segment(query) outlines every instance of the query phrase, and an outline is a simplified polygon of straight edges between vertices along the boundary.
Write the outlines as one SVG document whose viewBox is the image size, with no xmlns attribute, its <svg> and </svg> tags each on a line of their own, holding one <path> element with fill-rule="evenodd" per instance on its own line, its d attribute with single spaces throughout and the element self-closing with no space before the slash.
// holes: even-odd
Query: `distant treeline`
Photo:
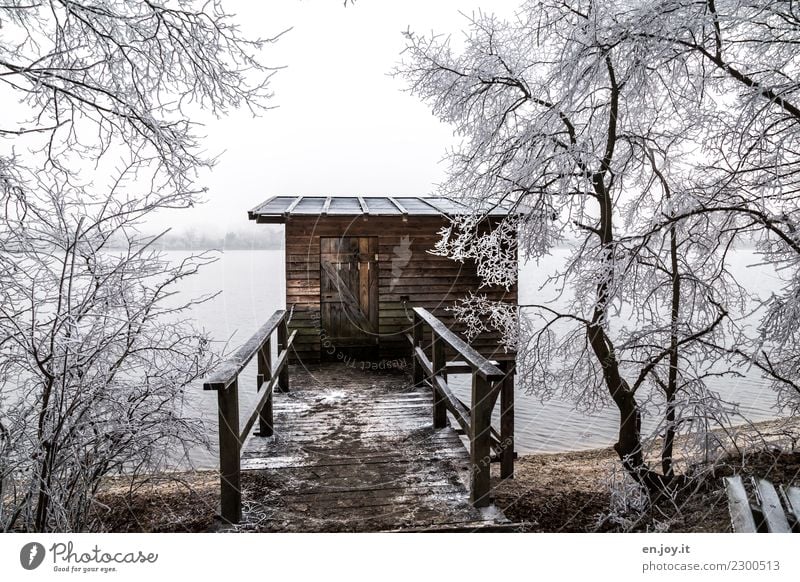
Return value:
<svg viewBox="0 0 800 582">
<path fill-rule="evenodd" d="M 278 229 L 260 226 L 245 231 L 229 232 L 223 235 L 216 235 L 192 229 L 177 233 L 169 232 L 161 236 L 154 246 L 163 250 L 207 250 L 211 249 L 220 250 L 281 250 L 283 246 L 283 232 Z M 124 241 L 120 240 L 111 242 L 110 248 L 116 248 L 125 246 Z"/>
</svg>

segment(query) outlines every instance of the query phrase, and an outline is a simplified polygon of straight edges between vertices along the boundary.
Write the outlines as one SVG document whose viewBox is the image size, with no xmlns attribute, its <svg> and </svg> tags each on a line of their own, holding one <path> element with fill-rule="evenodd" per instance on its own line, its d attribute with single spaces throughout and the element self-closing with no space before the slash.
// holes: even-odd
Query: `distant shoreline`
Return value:
<svg viewBox="0 0 800 582">
<path fill-rule="evenodd" d="M 161 245 L 153 245 L 153 249 L 161 251 L 185 251 L 198 252 L 217 251 L 221 252 L 230 251 L 284 251 L 283 246 L 241 246 L 231 247 L 223 245 L 213 246 L 197 246 Z M 126 250 L 126 247 L 118 245 L 104 247 L 108 250 L 116 251 Z"/>
<path fill-rule="evenodd" d="M 157 250 L 170 251 L 218 251 L 222 252 L 229 251 L 254 251 L 259 250 L 280 251 L 284 250 L 282 246 L 278 247 L 268 246 L 238 247 L 230 247 L 223 245 L 219 246 L 201 247 L 160 246 L 156 246 Z"/>
</svg>

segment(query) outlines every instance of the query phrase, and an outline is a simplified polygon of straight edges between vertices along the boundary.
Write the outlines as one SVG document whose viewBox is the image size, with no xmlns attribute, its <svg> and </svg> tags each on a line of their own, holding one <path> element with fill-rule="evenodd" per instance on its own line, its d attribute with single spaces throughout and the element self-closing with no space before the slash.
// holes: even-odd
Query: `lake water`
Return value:
<svg viewBox="0 0 800 582">
<path fill-rule="evenodd" d="M 285 307 L 284 251 L 225 251 L 217 262 L 204 268 L 197 276 L 185 280 L 180 290 L 182 296 L 194 297 L 221 291 L 217 298 L 194 307 L 193 314 L 200 326 L 204 327 L 221 346 L 226 343 L 231 350 L 248 339 L 274 311 Z M 609 446 L 616 441 L 617 416 L 615 408 L 587 416 L 575 410 L 573 403 L 554 398 L 542 403 L 537 397 L 518 391 L 516 395 L 516 422 L 517 450 L 521 453 L 567 451 Z M 711 388 L 727 400 L 739 404 L 742 417 L 754 422 L 775 417 L 773 392 L 757 372 L 743 371 L 743 377 L 721 379 L 709 382 Z M 530 263 L 520 267 L 519 303 L 524 304 L 540 301 L 539 285 L 566 257 L 567 251 L 561 249 L 538 264 Z M 733 271 L 752 291 L 769 292 L 779 281 L 768 267 L 754 266 L 758 261 L 753 251 L 737 250 Z M 203 392 L 200 385 L 191 391 L 189 405 L 191 414 L 202 417 L 207 423 L 212 443 L 216 444 L 217 418 L 216 392 Z M 240 410 L 246 414 L 255 400 L 255 363 L 248 367 L 240 378 Z M 193 455 L 192 463 L 201 468 L 213 468 L 217 461 L 215 452 L 196 451 Z M 454 389 L 468 399 L 468 377 L 453 378 Z M 177 261 L 189 253 L 170 250 L 166 257 Z"/>
</svg>

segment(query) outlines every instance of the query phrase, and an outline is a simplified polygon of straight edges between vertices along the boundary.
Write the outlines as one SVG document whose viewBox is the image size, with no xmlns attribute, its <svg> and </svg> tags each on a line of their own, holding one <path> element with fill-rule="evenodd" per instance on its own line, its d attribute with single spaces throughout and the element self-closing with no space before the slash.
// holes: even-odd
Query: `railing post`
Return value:
<svg viewBox="0 0 800 582">
<path fill-rule="evenodd" d="M 423 368 L 421 363 L 417 361 L 416 352 L 416 348 L 422 345 L 423 335 L 422 320 L 416 312 L 414 311 L 412 333 L 413 342 L 412 349 L 412 364 L 413 382 L 414 386 L 418 386 L 422 385 L 423 379 Z"/>
<path fill-rule="evenodd" d="M 432 367 L 433 375 L 431 378 L 431 382 L 433 401 L 433 428 L 443 428 L 447 426 L 447 411 L 444 398 L 439 392 L 435 378 L 437 375 L 441 376 L 446 380 L 447 378 L 444 346 L 444 341 L 436 333 L 432 331 Z"/>
<path fill-rule="evenodd" d="M 501 467 L 501 479 L 514 478 L 514 452 L 515 446 L 514 423 L 514 379 L 515 367 L 513 362 L 503 361 L 500 368 L 505 374 L 501 388 L 500 401 Z"/>
<path fill-rule="evenodd" d="M 225 389 L 218 390 L 219 440 L 220 473 L 221 485 L 220 511 L 222 519 L 232 524 L 241 522 L 242 513 L 241 508 L 240 455 L 241 444 L 239 438 L 238 378 Z"/>
<path fill-rule="evenodd" d="M 259 350 L 258 355 L 258 390 L 260 391 L 263 385 L 271 382 L 273 376 L 272 367 L 272 363 L 271 338 L 268 338 Z M 268 437 L 273 435 L 274 418 L 273 413 L 273 397 L 271 393 L 259 414 L 259 436 Z"/>
<path fill-rule="evenodd" d="M 473 369 L 472 378 L 472 399 L 470 429 L 470 449 L 471 473 L 470 502 L 478 508 L 490 505 L 491 431 L 491 407 L 492 401 L 489 397 L 490 385 L 488 381 L 481 377 Z"/>
<path fill-rule="evenodd" d="M 283 319 L 278 326 L 278 350 L 279 354 L 284 350 L 288 349 L 288 326 L 285 314 Z M 289 374 L 288 363 L 280 371 L 278 384 L 279 392 L 284 393 L 289 392 Z"/>
</svg>

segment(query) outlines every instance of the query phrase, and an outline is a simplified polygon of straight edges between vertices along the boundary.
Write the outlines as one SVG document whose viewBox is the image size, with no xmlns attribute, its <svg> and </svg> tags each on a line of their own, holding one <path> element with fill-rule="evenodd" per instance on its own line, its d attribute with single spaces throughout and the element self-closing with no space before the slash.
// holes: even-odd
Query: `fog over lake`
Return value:
<svg viewBox="0 0 800 582">
<path fill-rule="evenodd" d="M 235 250 L 221 253 L 219 261 L 202 269 L 197 276 L 184 280 L 179 290 L 182 299 L 222 291 L 215 299 L 193 307 L 191 314 L 221 347 L 227 341 L 229 352 L 248 339 L 274 311 L 285 307 L 284 252 L 276 250 Z M 609 446 L 615 442 L 618 428 L 616 409 L 606 409 L 590 416 L 575 411 L 573 403 L 554 398 L 542 403 L 537 397 L 518 390 L 516 396 L 516 448 L 520 454 L 567 451 Z M 754 422 L 775 417 L 773 391 L 757 370 L 741 370 L 742 377 L 711 378 L 707 384 L 725 400 L 738 403 L 742 417 Z M 732 270 L 751 291 L 766 295 L 780 284 L 771 267 L 758 265 L 758 257 L 752 250 L 737 250 L 732 255 Z M 519 303 L 526 304 L 542 301 L 539 285 L 563 262 L 569 250 L 556 248 L 552 254 L 536 264 L 532 262 L 520 266 Z M 207 423 L 211 441 L 216 447 L 217 431 L 217 401 L 215 392 L 206 392 L 198 385 L 188 392 L 189 413 L 203 418 Z M 255 359 L 239 378 L 240 412 L 243 416 L 249 412 L 255 397 Z M 194 451 L 192 461 L 199 468 L 215 467 L 217 463 L 216 452 Z M 468 393 L 468 376 L 451 378 L 455 391 L 465 397 Z M 188 255 L 187 251 L 165 251 L 166 258 L 176 261 Z M 646 432 L 649 418 L 644 418 Z M 744 422 L 741 417 L 733 422 Z"/>
</svg>

